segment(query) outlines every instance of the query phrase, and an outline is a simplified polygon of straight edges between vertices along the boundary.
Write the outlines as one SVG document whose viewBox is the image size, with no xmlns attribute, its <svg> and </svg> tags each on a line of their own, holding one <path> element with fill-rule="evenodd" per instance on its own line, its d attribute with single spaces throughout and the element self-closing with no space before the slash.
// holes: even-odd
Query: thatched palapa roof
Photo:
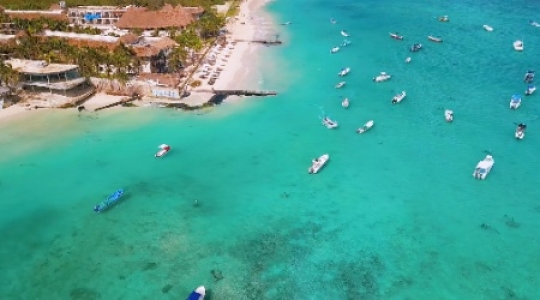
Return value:
<svg viewBox="0 0 540 300">
<path fill-rule="evenodd" d="M 152 11 L 142 7 L 133 7 L 127 10 L 119 20 L 116 25 L 118 28 L 125 29 L 141 29 L 146 30 L 172 28 L 181 28 L 187 26 L 196 20 L 191 12 L 191 8 L 187 9 L 181 6 L 172 7 L 171 5 L 165 5 L 160 11 Z M 193 8 L 198 11 L 203 8 Z"/>
</svg>

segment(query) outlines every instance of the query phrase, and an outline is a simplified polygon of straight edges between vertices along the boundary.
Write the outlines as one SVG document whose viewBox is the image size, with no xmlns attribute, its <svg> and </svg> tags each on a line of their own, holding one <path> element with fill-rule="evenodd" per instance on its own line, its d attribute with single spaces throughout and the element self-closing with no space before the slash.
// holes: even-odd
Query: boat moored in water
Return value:
<svg viewBox="0 0 540 300">
<path fill-rule="evenodd" d="M 447 110 L 446 109 L 444 113 L 445 117 L 445 120 L 448 122 L 452 122 L 453 120 L 453 111 L 448 109 Z"/>
<path fill-rule="evenodd" d="M 487 25 L 483 25 L 483 27 L 485 30 L 490 32 L 494 30 L 493 29 L 491 26 Z"/>
<path fill-rule="evenodd" d="M 190 293 L 190 294 L 186 300 L 204 300 L 206 292 L 205 288 L 204 286 L 200 286 Z"/>
<path fill-rule="evenodd" d="M 112 194 L 105 200 L 101 203 L 95 206 L 94 209 L 95 212 L 101 212 L 107 209 L 117 203 L 124 193 L 124 189 L 119 189 Z"/>
<path fill-rule="evenodd" d="M 524 76 L 524 82 L 528 83 L 532 83 L 534 81 L 535 73 L 534 71 L 529 70 Z"/>
<path fill-rule="evenodd" d="M 356 130 L 357 133 L 361 134 L 366 132 L 372 128 L 374 124 L 374 121 L 372 120 L 370 120 L 367 122 L 361 127 Z"/>
<path fill-rule="evenodd" d="M 338 127 L 338 122 L 330 119 L 329 117 L 324 117 L 322 120 L 322 124 L 329 129 L 333 129 Z"/>
<path fill-rule="evenodd" d="M 445 15 L 446 16 L 442 16 L 437 19 L 441 22 L 449 22 L 449 17 Z"/>
<path fill-rule="evenodd" d="M 403 40 L 404 38 L 403 36 L 399 35 L 398 35 L 397 31 L 396 33 L 389 33 L 390 37 L 397 40 Z"/>
<path fill-rule="evenodd" d="M 328 154 L 324 154 L 318 158 L 313 159 L 311 167 L 308 168 L 308 173 L 311 174 L 317 174 L 322 167 L 326 164 L 329 159 L 329 155 Z"/>
<path fill-rule="evenodd" d="M 537 21 L 529 20 L 529 24 L 536 27 L 540 27 L 540 23 L 535 22 Z"/>
<path fill-rule="evenodd" d="M 531 95 L 535 92 L 536 88 L 535 85 L 530 84 L 529 86 L 528 84 L 527 90 L 523 93 L 526 95 Z"/>
<path fill-rule="evenodd" d="M 350 37 L 350 35 L 347 31 L 343 30 L 342 29 L 341 34 L 342 36 L 346 37 Z"/>
<path fill-rule="evenodd" d="M 347 68 L 344 68 L 337 74 L 342 77 L 347 75 L 350 71 L 351 70 L 350 67 L 345 67 Z"/>
<path fill-rule="evenodd" d="M 520 107 L 521 103 L 522 100 L 521 95 L 513 95 L 511 98 L 509 107 L 511 108 L 509 109 L 516 109 Z"/>
<path fill-rule="evenodd" d="M 391 102 L 394 104 L 400 103 L 406 96 L 406 91 L 402 91 L 402 92 L 398 94 L 393 97 Z"/>
<path fill-rule="evenodd" d="M 524 50 L 524 45 L 523 41 L 519 40 L 516 40 L 513 44 L 513 46 L 515 50 L 520 52 Z"/>
<path fill-rule="evenodd" d="M 443 42 L 442 38 L 437 36 L 434 36 L 430 35 L 429 37 L 428 35 L 428 40 L 439 43 Z"/>
<path fill-rule="evenodd" d="M 410 48 L 410 51 L 413 52 L 417 52 L 422 49 L 422 44 L 419 43 L 415 43 L 417 44 L 413 44 Z"/>
<path fill-rule="evenodd" d="M 523 139 L 525 135 L 525 131 L 527 126 L 526 124 L 520 123 L 517 127 L 515 133 L 515 138 L 521 140 Z"/>
<path fill-rule="evenodd" d="M 338 47 L 333 47 L 330 52 L 332 53 L 336 53 L 341 49 Z"/>
<path fill-rule="evenodd" d="M 481 179 L 481 180 L 485 179 L 491 170 L 494 164 L 494 160 L 492 156 L 491 155 L 487 155 L 484 159 L 477 164 L 473 173 L 473 177 L 477 179 Z"/>
<path fill-rule="evenodd" d="M 342 107 L 347 108 L 348 108 L 350 103 L 349 102 L 348 98 L 345 98 L 342 102 Z"/>
<path fill-rule="evenodd" d="M 161 157 L 162 157 L 168 153 L 171 149 L 171 147 L 169 145 L 163 144 L 158 147 L 160 149 L 155 155 L 156 158 Z"/>
<path fill-rule="evenodd" d="M 383 82 L 388 80 L 391 79 L 391 75 L 390 75 L 385 72 L 380 72 L 380 74 L 372 79 L 374 80 L 372 81 L 377 82 Z"/>
<path fill-rule="evenodd" d="M 346 83 L 347 82 L 343 81 L 335 85 L 335 88 L 338 89 L 342 88 Z"/>
<path fill-rule="evenodd" d="M 411 57 L 407 57 L 405 61 L 405 63 L 410 63 L 412 59 Z"/>
</svg>

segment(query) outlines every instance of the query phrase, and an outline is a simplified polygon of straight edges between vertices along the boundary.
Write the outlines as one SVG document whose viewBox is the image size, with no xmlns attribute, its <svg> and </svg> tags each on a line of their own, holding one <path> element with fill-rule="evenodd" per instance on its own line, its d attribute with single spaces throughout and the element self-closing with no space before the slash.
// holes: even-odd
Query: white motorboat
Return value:
<svg viewBox="0 0 540 300">
<path fill-rule="evenodd" d="M 535 85 L 530 84 L 529 86 L 528 84 L 527 90 L 523 93 L 526 95 L 531 95 L 535 92 L 536 88 Z"/>
<path fill-rule="evenodd" d="M 532 83 L 534 81 L 535 73 L 534 71 L 529 70 L 524 76 L 524 82 L 528 83 Z"/>
<path fill-rule="evenodd" d="M 342 88 L 346 83 L 347 82 L 344 81 L 340 82 L 337 84 L 335 86 L 336 89 Z"/>
<path fill-rule="evenodd" d="M 517 126 L 515 135 L 516 139 L 521 140 L 525 137 L 525 129 L 527 129 L 527 125 L 523 124 L 524 123 L 519 123 L 518 128 Z"/>
<path fill-rule="evenodd" d="M 407 57 L 405 61 L 405 63 L 410 63 L 412 59 L 411 57 Z"/>
<path fill-rule="evenodd" d="M 158 147 L 160 149 L 155 155 L 156 158 L 161 157 L 162 157 L 168 153 L 171 149 L 171 147 L 169 145 L 163 144 Z"/>
<path fill-rule="evenodd" d="M 338 127 L 338 122 L 330 119 L 329 117 L 324 117 L 322 121 L 322 124 L 329 129 L 333 129 Z"/>
<path fill-rule="evenodd" d="M 524 138 L 525 134 L 526 126 L 527 128 L 526 124 L 520 123 L 517 128 L 515 132 L 515 138 L 521 140 Z"/>
<path fill-rule="evenodd" d="M 334 47 L 331 49 L 331 53 L 336 53 L 341 49 L 338 47 Z"/>
<path fill-rule="evenodd" d="M 193 291 L 191 293 L 186 300 L 204 300 L 206 292 L 205 287 L 203 286 L 199 286 Z"/>
<path fill-rule="evenodd" d="M 521 104 L 521 100 L 522 100 L 520 95 L 514 95 L 511 97 L 510 104 L 511 105 L 509 105 L 511 109 L 515 109 L 519 108 Z"/>
<path fill-rule="evenodd" d="M 483 25 L 483 27 L 485 30 L 490 32 L 494 30 L 493 29 L 491 26 L 487 25 Z"/>
<path fill-rule="evenodd" d="M 347 68 L 344 68 L 337 74 L 342 77 L 347 75 L 350 71 L 351 70 L 350 67 L 345 67 Z"/>
<path fill-rule="evenodd" d="M 429 37 L 428 35 L 428 40 L 439 43 L 443 42 L 442 38 L 438 36 L 436 36 L 430 35 Z"/>
<path fill-rule="evenodd" d="M 516 51 L 520 51 L 520 52 L 524 50 L 524 45 L 523 41 L 519 40 L 516 40 L 513 44 L 513 46 Z"/>
<path fill-rule="evenodd" d="M 445 120 L 448 122 L 452 122 L 453 120 L 453 111 L 448 109 L 447 110 L 446 109 L 444 113 L 445 117 Z"/>
<path fill-rule="evenodd" d="M 342 29 L 341 34 L 342 36 L 346 37 L 350 37 L 350 35 L 347 31 L 343 30 Z"/>
<path fill-rule="evenodd" d="M 342 107 L 347 108 L 348 108 L 350 103 L 349 102 L 348 98 L 345 98 L 342 102 Z"/>
<path fill-rule="evenodd" d="M 390 75 L 385 72 L 381 72 L 378 76 L 374 77 L 373 80 L 375 82 L 383 82 L 389 80 L 391 77 L 391 75 Z"/>
<path fill-rule="evenodd" d="M 403 36 L 399 35 L 398 35 L 397 31 L 396 33 L 389 33 L 390 37 L 397 40 L 403 40 L 404 38 Z"/>
<path fill-rule="evenodd" d="M 372 120 L 370 120 L 367 122 L 361 127 L 356 130 L 357 133 L 364 133 L 373 127 L 374 123 L 374 121 Z"/>
<path fill-rule="evenodd" d="M 540 23 L 538 23 L 535 21 L 530 20 L 529 23 L 531 25 L 536 27 L 540 27 Z"/>
<path fill-rule="evenodd" d="M 329 155 L 328 154 L 324 154 L 318 158 L 313 159 L 312 161 L 312 165 L 308 169 L 309 174 L 317 174 L 322 167 L 326 164 L 329 159 Z"/>
<path fill-rule="evenodd" d="M 400 103 L 406 96 L 406 91 L 402 91 L 402 92 L 394 96 L 391 102 L 394 104 Z"/>
<path fill-rule="evenodd" d="M 492 156 L 491 155 L 487 155 L 484 159 L 477 164 L 473 173 L 473 177 L 477 179 L 481 179 L 481 180 L 485 179 L 491 170 L 494 164 L 494 160 Z"/>
</svg>

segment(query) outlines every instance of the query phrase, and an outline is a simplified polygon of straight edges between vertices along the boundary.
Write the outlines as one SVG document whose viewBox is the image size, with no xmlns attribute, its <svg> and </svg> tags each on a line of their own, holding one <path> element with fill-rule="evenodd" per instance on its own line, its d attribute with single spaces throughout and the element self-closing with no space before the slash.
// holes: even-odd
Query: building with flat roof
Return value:
<svg viewBox="0 0 540 300">
<path fill-rule="evenodd" d="M 17 18 L 30 20 L 37 19 L 41 17 L 54 19 L 64 21 L 68 21 L 67 15 L 65 11 L 58 4 L 54 4 L 47 10 L 19 10 L 3 9 L 3 13 L 12 18 Z"/>
<path fill-rule="evenodd" d="M 76 102 L 89 96 L 94 92 L 94 88 L 89 83 L 86 78 L 79 74 L 77 65 L 48 63 L 44 61 L 14 59 L 4 61 L 4 63 L 10 65 L 14 71 L 20 73 L 19 84 L 24 90 L 38 94 L 47 93 L 66 98 L 60 101 L 65 103 Z"/>
</svg>

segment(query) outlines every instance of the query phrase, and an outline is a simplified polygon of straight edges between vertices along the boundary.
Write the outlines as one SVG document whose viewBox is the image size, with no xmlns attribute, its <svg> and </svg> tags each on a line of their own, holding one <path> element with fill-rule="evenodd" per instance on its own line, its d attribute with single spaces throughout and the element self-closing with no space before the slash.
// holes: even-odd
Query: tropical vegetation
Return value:
<svg viewBox="0 0 540 300">
<path fill-rule="evenodd" d="M 207 8 L 217 4 L 223 4 L 225 0 L 66 0 L 66 6 L 70 7 L 75 6 L 104 6 L 108 5 L 117 6 L 121 6 L 132 5 L 156 8 L 162 7 L 166 2 L 172 5 L 193 6 L 200 6 Z M 58 0 L 35 0 L 31 1 L 25 0 L 0 0 L 0 5 L 9 9 L 48 9 L 51 5 L 60 3 Z"/>
<path fill-rule="evenodd" d="M 53 37 L 43 37 L 38 34 L 45 29 L 78 33 L 97 34 L 102 33 L 97 29 L 87 27 L 71 26 L 65 21 L 43 18 L 29 20 L 10 17 L 0 13 L 0 23 L 15 23 L 15 28 L 24 34 L 19 34 L 15 43 L 0 44 L 0 55 L 13 58 L 43 60 L 53 63 L 64 63 L 77 64 L 82 75 L 88 77 L 106 77 L 119 79 L 123 81 L 127 80 L 129 76 L 137 73 L 141 64 L 140 60 L 135 54 L 131 48 L 121 44 L 112 49 L 104 46 L 88 47 L 80 47 L 69 42 L 65 39 Z M 182 70 L 188 60 L 194 61 L 193 54 L 201 50 L 207 43 L 212 43 L 225 23 L 225 17 L 217 15 L 210 7 L 201 18 L 180 32 L 169 28 L 169 36 L 180 45 L 168 53 L 166 58 L 162 52 L 156 60 L 166 64 L 165 68 L 159 67 L 166 72 L 178 72 Z M 219 1 L 211 0 L 197 0 L 195 1 L 179 1 L 184 5 L 195 5 L 208 4 Z M 3 66 L 0 70 L 0 80 L 4 80 L 2 76 L 14 76 Z M 86 5 L 97 4 L 93 1 L 84 0 Z M 103 1 L 96 1 L 100 4 L 108 4 Z M 10 0 L 10 3 L 17 3 L 17 1 Z M 43 3 L 38 0 L 36 5 Z M 120 0 L 114 3 L 119 4 Z"/>
</svg>

